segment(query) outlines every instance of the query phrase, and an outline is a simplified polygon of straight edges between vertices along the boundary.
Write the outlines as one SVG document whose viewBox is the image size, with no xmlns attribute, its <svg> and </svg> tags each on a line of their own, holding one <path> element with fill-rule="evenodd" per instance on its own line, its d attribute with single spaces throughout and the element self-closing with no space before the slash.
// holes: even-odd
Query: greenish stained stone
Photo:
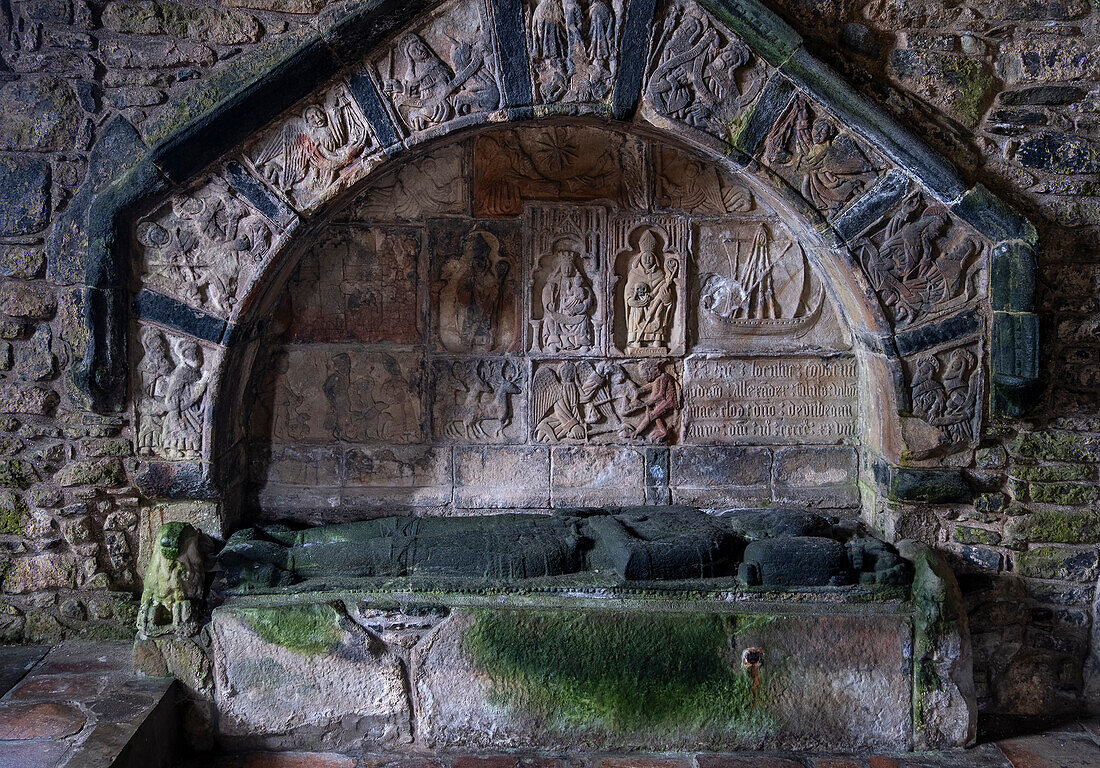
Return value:
<svg viewBox="0 0 1100 768">
<path fill-rule="evenodd" d="M 1011 541 L 1077 544 L 1100 542 L 1100 512 L 1090 510 L 1086 511 L 1062 511 L 1044 510 L 1035 513 L 1012 518 L 1006 525 L 1006 535 Z"/>
<path fill-rule="evenodd" d="M 1029 488 L 1029 494 L 1032 502 L 1069 506 L 1080 506 L 1089 504 L 1097 500 L 1098 492 L 1096 487 L 1087 485 L 1071 483 L 1030 483 Z"/>
<path fill-rule="evenodd" d="M 1048 431 L 1021 433 L 1009 445 L 1009 451 L 1023 457 L 1051 461 L 1074 462 L 1100 462 L 1100 438 L 1093 436 L 1085 436 L 1071 432 L 1050 430 Z"/>
<path fill-rule="evenodd" d="M 35 472 L 29 463 L 20 459 L 0 460 L 0 487 L 6 488 L 25 489 L 35 482 L 36 478 Z"/>
<path fill-rule="evenodd" d="M 1047 482 L 1088 481 L 1096 478 L 1096 469 L 1094 465 L 1082 464 L 1062 463 L 1041 465 L 1014 464 L 1009 467 L 1008 471 L 1011 476 L 1020 480 L 1030 482 Z"/>
<path fill-rule="evenodd" d="M 1084 582 L 1095 581 L 1097 576 L 1098 555 L 1096 549 L 1082 550 L 1048 546 L 1032 546 L 1027 551 L 1016 554 L 1016 570 L 1021 576 L 1029 577 Z"/>
<path fill-rule="evenodd" d="M 770 64 L 780 66 L 802 46 L 802 40 L 795 30 L 762 4 L 753 0 L 702 0 L 701 4 L 752 48 L 755 53 Z"/>
<path fill-rule="evenodd" d="M 329 605 L 312 603 L 307 605 L 263 608 L 241 608 L 236 611 L 253 631 L 267 642 L 307 654 L 327 654 L 344 639 L 345 633 L 340 626 L 340 615 Z"/>
<path fill-rule="evenodd" d="M 1007 500 L 1005 494 L 998 492 L 980 493 L 974 500 L 974 505 L 975 509 L 978 513 L 989 514 L 997 514 L 1003 511 Z"/>
<path fill-rule="evenodd" d="M 640 730 L 660 734 L 709 729 L 734 729 L 765 734 L 774 724 L 765 704 L 771 692 L 768 679 L 755 690 L 752 678 L 730 650 L 732 637 L 769 617 L 729 617 L 701 614 L 637 614 L 597 611 L 503 611 L 483 610 L 465 636 L 465 650 L 491 681 L 491 699 L 503 706 L 513 705 L 534 712 L 557 729 L 595 728 L 620 733 Z"/>
<path fill-rule="evenodd" d="M 125 484 L 126 478 L 124 469 L 120 461 L 115 458 L 90 461 L 74 461 L 67 464 L 53 477 L 62 487 L 87 486 L 113 487 Z"/>
<path fill-rule="evenodd" d="M 957 542 L 964 544 L 996 545 L 1000 543 L 1002 538 L 999 533 L 987 529 L 962 525 L 957 525 L 954 530 L 953 535 L 953 539 Z"/>
<path fill-rule="evenodd" d="M 0 534 L 5 534 L 17 536 L 22 536 L 25 531 L 25 517 L 28 508 L 25 500 L 21 495 L 9 490 L 2 490 L 0 494 Z"/>
<path fill-rule="evenodd" d="M 980 448 L 975 452 L 975 459 L 978 467 L 985 469 L 998 469 L 1004 467 L 1007 457 L 1005 449 L 1000 445 L 996 446 Z"/>
</svg>

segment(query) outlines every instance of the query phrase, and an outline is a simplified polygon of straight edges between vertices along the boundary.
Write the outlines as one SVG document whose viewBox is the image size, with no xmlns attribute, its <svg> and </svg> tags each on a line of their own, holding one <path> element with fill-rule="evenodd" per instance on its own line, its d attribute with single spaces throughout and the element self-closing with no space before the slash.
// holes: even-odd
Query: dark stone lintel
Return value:
<svg viewBox="0 0 1100 768">
<path fill-rule="evenodd" d="M 899 353 L 905 356 L 953 341 L 957 341 L 978 333 L 982 329 L 978 314 L 973 310 L 967 310 L 930 324 L 896 333 L 895 337 Z"/>
<path fill-rule="evenodd" d="M 522 4 L 519 0 L 491 0 L 492 14 L 495 27 L 495 34 L 500 62 L 504 101 L 504 106 L 510 109 L 528 107 L 532 105 L 532 89 Z"/>
<path fill-rule="evenodd" d="M 849 243 L 882 217 L 902 200 L 909 188 L 909 178 L 903 173 L 894 168 L 883 177 L 868 191 L 845 209 L 843 213 L 834 222 L 834 228 L 843 240 Z"/>
<path fill-rule="evenodd" d="M 367 120 L 379 143 L 386 148 L 399 146 L 399 138 L 397 130 L 384 106 L 371 78 L 366 72 L 360 69 L 349 74 L 347 78 L 348 88 Z"/>
<path fill-rule="evenodd" d="M 134 298 L 133 307 L 136 318 L 158 323 L 203 340 L 220 344 L 227 327 L 226 321 L 185 305 L 172 298 L 147 290 L 142 290 Z"/>
<path fill-rule="evenodd" d="M 648 57 L 650 33 L 653 23 L 656 0 L 628 0 L 624 14 L 624 21 L 621 36 L 618 72 L 614 85 L 612 96 L 612 117 L 619 120 L 627 120 L 631 119 L 638 105 Z"/>
<path fill-rule="evenodd" d="M 755 156 L 768 134 L 785 112 L 792 99 L 795 89 L 792 83 L 781 75 L 776 74 L 769 78 L 760 95 L 753 105 L 751 113 L 733 139 L 734 146 L 750 156 Z"/>
<path fill-rule="evenodd" d="M 263 184 L 249 173 L 243 165 L 236 161 L 229 161 L 225 167 L 226 177 L 232 188 L 258 211 L 280 229 L 285 230 L 294 222 L 297 214 Z"/>
</svg>

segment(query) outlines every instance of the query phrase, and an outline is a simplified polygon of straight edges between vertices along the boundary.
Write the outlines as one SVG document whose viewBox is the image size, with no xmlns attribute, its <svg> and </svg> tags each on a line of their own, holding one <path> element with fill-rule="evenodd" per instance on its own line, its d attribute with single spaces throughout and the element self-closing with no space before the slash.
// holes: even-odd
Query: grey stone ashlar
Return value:
<svg viewBox="0 0 1100 768">
<path fill-rule="evenodd" d="M 244 141 L 288 107 L 335 76 L 356 66 L 364 54 L 434 4 L 426 3 L 387 2 L 335 6 L 307 31 L 254 52 L 221 74 L 199 84 L 194 95 L 184 98 L 172 117 L 149 130 L 143 140 L 157 145 L 133 165 L 121 171 L 113 183 L 96 191 L 85 222 L 74 222 L 87 228 L 87 245 L 79 266 L 66 272 L 71 280 L 105 292 L 113 300 L 128 276 L 128 239 L 119 235 L 130 213 L 140 202 L 157 195 L 172 183 L 181 184 Z M 991 347 L 994 384 L 991 388 L 994 415 L 1013 415 L 1021 411 L 1020 398 L 1036 377 L 1037 335 L 1032 313 L 1035 231 L 1029 223 L 981 186 L 968 190 L 952 168 L 881 109 L 862 97 L 830 70 L 809 56 L 797 34 L 762 4 L 745 0 L 704 0 L 700 4 L 741 37 L 757 55 L 777 68 L 779 75 L 819 103 L 994 244 L 992 291 L 998 314 L 1012 314 L 1012 318 L 994 318 L 996 341 Z M 125 312 L 86 312 L 87 348 L 72 382 L 96 411 L 112 411 L 121 406 L 120 383 L 124 378 Z M 507 3 L 493 3 L 494 14 L 516 10 Z M 512 118 L 529 115 L 529 111 L 512 109 Z M 1012 361 L 998 359 L 1011 348 Z"/>
</svg>

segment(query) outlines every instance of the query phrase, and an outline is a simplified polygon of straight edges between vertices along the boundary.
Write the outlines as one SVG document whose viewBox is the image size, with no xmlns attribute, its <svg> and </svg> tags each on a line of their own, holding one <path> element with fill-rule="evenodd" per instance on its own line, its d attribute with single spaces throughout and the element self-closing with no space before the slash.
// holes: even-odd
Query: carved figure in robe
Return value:
<svg viewBox="0 0 1100 768">
<path fill-rule="evenodd" d="M 533 378 L 532 393 L 536 419 L 534 435 L 537 440 L 550 442 L 564 440 L 586 440 L 589 436 L 590 406 L 596 393 L 606 381 L 594 368 L 582 376 L 575 363 L 566 362 L 561 364 L 557 374 L 549 367 L 538 368 Z"/>
<path fill-rule="evenodd" d="M 615 55 L 615 35 L 616 21 L 614 11 L 610 4 L 605 0 L 590 0 L 588 7 L 588 52 L 591 59 L 609 62 Z"/>
<path fill-rule="evenodd" d="M 531 28 L 532 54 L 535 59 L 559 62 L 562 66 L 569 57 L 569 42 L 564 9 L 561 0 L 537 0 L 531 16 Z"/>
<path fill-rule="evenodd" d="M 633 422 L 633 436 L 655 442 L 667 442 L 674 439 L 678 420 L 680 404 L 680 386 L 674 377 L 664 369 L 657 360 L 645 360 L 639 367 L 639 374 L 645 383 L 637 390 L 637 402 L 624 416 L 639 414 L 637 420 Z"/>
<path fill-rule="evenodd" d="M 324 423 L 325 429 L 331 432 L 335 439 L 356 442 L 366 438 L 368 424 L 372 422 L 383 409 L 383 405 L 375 400 L 369 391 L 371 382 L 366 382 L 367 387 L 359 386 L 365 382 L 352 382 L 351 376 L 351 361 L 348 353 L 340 353 L 331 358 L 330 371 L 321 388 L 329 404 L 329 410 Z"/>
<path fill-rule="evenodd" d="M 946 393 L 946 422 L 943 427 L 945 432 L 954 442 L 968 442 L 974 439 L 973 424 L 972 420 L 976 406 L 976 387 L 972 386 L 972 376 L 976 368 L 976 357 L 968 350 L 960 348 L 953 351 L 950 356 L 943 377 L 944 389 Z"/>
<path fill-rule="evenodd" d="M 183 338 L 176 345 L 178 363 L 169 378 L 165 393 L 165 412 L 163 441 L 164 455 L 168 458 L 191 458 L 201 450 L 205 399 L 208 383 L 203 371 L 203 350 L 197 343 Z"/>
<path fill-rule="evenodd" d="M 541 297 L 543 309 L 542 330 L 543 348 L 548 351 L 577 351 L 591 346 L 594 342 L 591 313 L 595 307 L 595 295 L 589 279 L 577 265 L 583 248 L 579 240 L 572 237 L 564 237 L 554 243 L 554 268 L 542 290 Z"/>
<path fill-rule="evenodd" d="M 767 229 L 762 225 L 757 231 L 749 257 L 741 267 L 738 280 L 745 294 L 744 303 L 741 308 L 734 316 L 742 316 L 755 319 L 776 318 L 781 314 L 776 302 L 776 294 L 772 271 L 774 266 L 769 246 Z"/>
<path fill-rule="evenodd" d="M 291 442 L 300 440 L 308 436 L 310 429 L 310 414 L 301 410 L 306 398 L 291 387 L 289 359 L 286 354 L 279 354 L 275 362 L 275 371 L 279 386 L 278 390 L 284 397 L 276 403 L 275 432 L 277 437 Z"/>
<path fill-rule="evenodd" d="M 462 254 L 459 260 L 448 263 L 444 268 L 442 279 L 444 286 L 440 295 L 443 328 L 441 332 L 445 346 L 452 351 L 489 351 L 498 347 L 503 310 L 507 299 L 505 292 L 511 265 L 501 252 L 499 239 L 491 233 L 483 230 L 475 230 L 462 239 Z"/>
<path fill-rule="evenodd" d="M 667 348 L 677 300 L 675 282 L 679 267 L 679 261 L 663 251 L 663 239 L 652 228 L 645 228 L 639 238 L 636 252 L 630 255 L 625 287 L 625 303 L 627 319 L 627 348 Z"/>
<path fill-rule="evenodd" d="M 912 394 L 913 411 L 930 424 L 934 424 L 941 418 L 945 411 L 947 397 L 945 389 L 939 379 L 941 364 L 938 358 L 934 355 L 928 355 L 917 362 L 913 383 Z"/>
<path fill-rule="evenodd" d="M 388 358 L 383 361 L 385 376 L 379 389 L 381 412 L 377 429 L 372 436 L 379 439 L 409 441 L 418 438 L 416 427 L 420 416 L 414 401 L 410 399 L 410 385 L 402 376 L 395 360 Z"/>
<path fill-rule="evenodd" d="M 153 328 L 145 327 L 141 332 L 143 356 L 139 366 L 139 373 L 142 384 L 143 396 L 139 404 L 140 415 L 137 433 L 137 449 L 139 454 L 153 454 L 163 443 L 165 416 L 167 412 L 166 397 L 169 378 L 175 366 L 167 341 L 161 332 Z"/>
</svg>

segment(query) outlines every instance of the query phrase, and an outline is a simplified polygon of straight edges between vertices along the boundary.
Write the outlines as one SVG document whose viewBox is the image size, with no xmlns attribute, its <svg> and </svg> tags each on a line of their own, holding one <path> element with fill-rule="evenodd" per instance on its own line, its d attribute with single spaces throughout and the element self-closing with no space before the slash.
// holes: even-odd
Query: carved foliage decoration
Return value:
<svg viewBox="0 0 1100 768">
<path fill-rule="evenodd" d="M 953 310 L 978 298 L 984 291 L 982 284 L 986 261 L 985 247 L 979 238 L 955 222 L 943 206 L 928 203 L 920 193 L 907 197 L 888 219 L 877 224 L 854 244 L 854 250 L 886 310 L 897 325 L 908 325 L 925 319 L 932 312 L 939 314 Z"/>
<path fill-rule="evenodd" d="M 526 436 L 526 363 L 516 358 L 436 360 L 433 367 L 433 431 L 436 439 L 469 442 L 523 442 Z"/>
<path fill-rule="evenodd" d="M 527 209 L 525 229 L 528 234 L 529 261 L 533 269 L 533 277 L 529 282 L 530 347 L 532 351 L 547 354 L 598 354 L 606 348 L 607 313 L 605 296 L 607 249 L 606 209 L 599 207 L 580 207 L 558 208 L 532 206 Z"/>
<path fill-rule="evenodd" d="M 474 215 L 491 217 L 520 215 L 524 200 L 583 200 L 606 199 L 627 207 L 646 207 L 646 175 L 644 171 L 644 147 L 638 139 L 590 127 L 556 125 L 540 128 L 526 128 L 482 134 L 474 141 Z"/>
<path fill-rule="evenodd" d="M 814 106 L 802 96 L 797 96 L 784 116 L 771 131 L 764 143 L 763 160 L 801 193 L 827 219 L 835 218 L 847 203 L 870 187 L 880 174 L 885 162 L 858 141 L 833 118 Z"/>
<path fill-rule="evenodd" d="M 590 443 L 611 443 L 635 441 L 651 443 L 675 443 L 679 429 L 681 402 L 680 372 L 676 362 L 652 358 L 640 362 L 574 361 L 536 364 L 533 372 L 529 407 L 533 440 L 540 442 Z"/>
<path fill-rule="evenodd" d="M 612 288 L 616 322 L 613 329 L 613 344 L 619 352 L 632 356 L 662 356 L 682 353 L 684 348 L 686 299 L 684 287 L 690 249 L 688 224 L 680 218 L 666 217 L 647 220 L 625 218 L 614 221 L 612 251 L 616 253 L 614 264 L 615 279 Z"/>
<path fill-rule="evenodd" d="M 331 89 L 318 100 L 298 110 L 261 141 L 245 157 L 258 176 L 264 179 L 298 210 L 307 210 L 335 194 L 368 170 L 359 167 L 367 156 L 378 154 L 378 148 L 359 109 L 347 88 L 342 84 Z"/>
<path fill-rule="evenodd" d="M 382 92 L 389 100 L 398 123 L 406 132 L 415 133 L 429 131 L 473 115 L 489 113 L 501 108 L 501 91 L 488 11 L 481 0 L 453 5 L 445 12 L 422 27 L 399 35 L 393 48 L 373 60 L 373 68 Z"/>
<path fill-rule="evenodd" d="M 525 0 L 524 4 L 534 92 L 537 103 L 572 102 L 600 102 L 609 98 L 618 67 L 618 44 L 622 23 L 623 0 Z"/>
<path fill-rule="evenodd" d="M 978 344 L 970 344 L 939 351 L 930 351 L 906 360 L 910 378 L 912 413 L 939 432 L 938 449 L 957 450 L 975 444 L 978 438 L 982 408 L 981 385 L 981 356 Z M 925 450 L 924 454 L 932 454 L 932 450 Z"/>
<path fill-rule="evenodd" d="M 192 460 L 202 458 L 208 453 L 207 421 L 214 383 L 214 375 L 221 357 L 221 348 L 201 344 L 191 337 L 147 324 L 138 324 L 137 333 L 141 356 L 137 366 L 137 377 L 140 390 L 135 398 L 136 446 L 138 455 L 175 460 Z"/>
<path fill-rule="evenodd" d="M 175 196 L 137 224 L 135 231 L 145 285 L 191 306 L 224 318 L 235 313 L 239 301 L 271 252 L 279 237 L 271 222 L 240 198 L 221 176 L 213 176 L 189 192 Z"/>
<path fill-rule="evenodd" d="M 745 43 L 718 24 L 694 2 L 672 2 L 661 25 L 655 34 L 645 98 L 650 109 L 658 115 L 710 133 L 720 138 L 726 138 L 730 127 L 759 93 L 764 81 L 764 68 Z"/>
</svg>

